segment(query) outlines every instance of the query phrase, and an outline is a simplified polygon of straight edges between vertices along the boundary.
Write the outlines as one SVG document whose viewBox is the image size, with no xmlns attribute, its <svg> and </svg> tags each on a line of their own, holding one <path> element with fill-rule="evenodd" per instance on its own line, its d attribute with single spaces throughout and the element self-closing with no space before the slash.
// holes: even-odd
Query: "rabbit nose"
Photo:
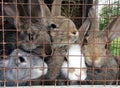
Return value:
<svg viewBox="0 0 120 88">
<path fill-rule="evenodd" d="M 72 36 L 78 36 L 78 32 L 76 31 L 72 32 L 69 34 Z"/>
<path fill-rule="evenodd" d="M 76 33 L 77 32 L 73 32 L 71 33 L 75 35 Z"/>
<path fill-rule="evenodd" d="M 75 31 L 71 33 L 74 34 L 72 35 L 78 36 L 78 31 Z"/>
</svg>

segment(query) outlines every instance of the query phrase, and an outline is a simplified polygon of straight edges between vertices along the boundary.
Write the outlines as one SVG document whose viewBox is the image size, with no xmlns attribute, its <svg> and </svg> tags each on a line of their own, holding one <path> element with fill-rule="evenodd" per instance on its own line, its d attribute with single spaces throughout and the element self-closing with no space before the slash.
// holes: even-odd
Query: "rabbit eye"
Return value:
<svg viewBox="0 0 120 88">
<path fill-rule="evenodd" d="M 78 32 L 73 32 L 71 33 L 75 35 L 77 33 Z"/>
<path fill-rule="evenodd" d="M 26 62 L 25 59 L 26 58 L 24 58 L 20 56 L 19 55 L 19 60 L 21 63 Z"/>
<path fill-rule="evenodd" d="M 83 40 L 83 45 L 87 45 L 88 42 L 86 38 Z"/>
<path fill-rule="evenodd" d="M 108 49 L 108 45 L 106 43 L 105 48 L 106 49 Z"/>
<path fill-rule="evenodd" d="M 54 24 L 50 24 L 52 25 L 50 27 L 54 29 L 55 28 L 56 28 L 58 27 Z"/>
<path fill-rule="evenodd" d="M 29 33 L 28 38 L 29 36 L 29 40 L 33 40 L 33 35 Z"/>
</svg>

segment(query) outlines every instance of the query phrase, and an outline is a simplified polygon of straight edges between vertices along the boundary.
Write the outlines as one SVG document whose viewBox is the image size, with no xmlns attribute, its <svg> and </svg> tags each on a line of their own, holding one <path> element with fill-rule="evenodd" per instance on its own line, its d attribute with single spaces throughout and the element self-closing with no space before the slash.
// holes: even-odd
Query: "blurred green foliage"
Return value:
<svg viewBox="0 0 120 88">
<path fill-rule="evenodd" d="M 108 24 L 113 21 L 114 17 L 118 16 L 119 14 L 120 16 L 120 1 L 119 0 L 115 2 L 114 3 L 109 5 L 109 4 L 104 6 L 101 11 L 99 21 L 99 26 L 100 30 L 101 30 L 105 29 Z M 117 38 L 111 42 L 110 47 L 112 51 L 113 55 L 118 56 L 120 55 L 120 37 Z"/>
<path fill-rule="evenodd" d="M 116 38 L 113 42 L 112 40 L 111 45 L 110 47 L 112 50 L 113 55 L 118 56 L 120 55 L 120 37 Z"/>
<path fill-rule="evenodd" d="M 120 15 L 120 1 L 119 0 L 117 1 L 112 4 L 107 4 L 102 8 L 100 12 L 99 25 L 100 30 L 104 29 L 114 18 L 116 16 Z"/>
</svg>

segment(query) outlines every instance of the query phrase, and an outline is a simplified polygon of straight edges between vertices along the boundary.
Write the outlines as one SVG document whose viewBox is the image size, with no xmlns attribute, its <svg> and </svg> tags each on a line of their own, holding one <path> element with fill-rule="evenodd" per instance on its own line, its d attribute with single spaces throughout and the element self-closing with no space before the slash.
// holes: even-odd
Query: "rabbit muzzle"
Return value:
<svg viewBox="0 0 120 88">
<path fill-rule="evenodd" d="M 78 31 L 73 31 L 75 32 L 70 32 L 69 35 L 69 41 L 70 43 L 74 43 L 76 40 L 77 42 L 77 40 L 79 36 L 79 35 Z"/>
<path fill-rule="evenodd" d="M 89 58 L 90 57 L 86 57 L 86 64 L 89 66 L 98 67 L 96 68 L 101 68 L 104 64 L 104 59 L 106 58 L 98 57 L 96 58 L 98 59 L 91 59 L 91 57 Z"/>
</svg>

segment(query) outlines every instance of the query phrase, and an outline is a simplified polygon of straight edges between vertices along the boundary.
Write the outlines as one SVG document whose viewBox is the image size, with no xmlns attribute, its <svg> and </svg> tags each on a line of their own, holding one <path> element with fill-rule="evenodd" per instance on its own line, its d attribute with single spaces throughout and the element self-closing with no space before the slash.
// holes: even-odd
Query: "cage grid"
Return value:
<svg viewBox="0 0 120 88">
<path fill-rule="evenodd" d="M 0 0 L 0 88 L 11 88 L 51 88 L 88 88 L 86 87 L 93 88 L 119 88 L 120 81 L 119 68 L 120 60 L 119 56 L 120 54 L 120 48 L 119 44 L 120 28 L 119 24 L 120 22 L 120 1 L 118 0 L 58 0 Z"/>
</svg>

